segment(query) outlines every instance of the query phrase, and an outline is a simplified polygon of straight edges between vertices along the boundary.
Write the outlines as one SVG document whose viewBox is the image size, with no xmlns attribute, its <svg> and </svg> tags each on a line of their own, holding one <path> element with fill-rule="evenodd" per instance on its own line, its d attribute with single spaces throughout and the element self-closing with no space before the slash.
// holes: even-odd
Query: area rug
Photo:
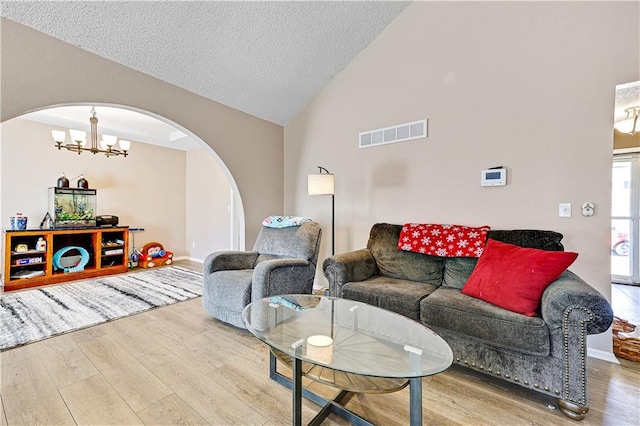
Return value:
<svg viewBox="0 0 640 426">
<path fill-rule="evenodd" d="M 83 328 L 200 296 L 202 292 L 202 274 L 182 267 L 172 266 L 119 275 L 104 277 L 13 293 L 3 294 L 0 299 L 0 351 L 40 340 L 49 337 Z"/>
</svg>

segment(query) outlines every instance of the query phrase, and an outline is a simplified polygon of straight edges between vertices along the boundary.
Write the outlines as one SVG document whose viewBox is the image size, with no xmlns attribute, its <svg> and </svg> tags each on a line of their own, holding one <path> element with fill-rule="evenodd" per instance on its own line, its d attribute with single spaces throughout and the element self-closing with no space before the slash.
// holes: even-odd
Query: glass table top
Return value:
<svg viewBox="0 0 640 426">
<path fill-rule="evenodd" d="M 451 365 L 453 358 L 451 349 L 443 339 L 430 329 L 404 316 L 363 303 L 339 298 L 311 295 L 281 295 L 257 300 L 244 309 L 242 318 L 249 331 L 271 347 L 290 356 L 335 370 L 361 375 L 390 378 L 407 378 L 428 376 L 443 371 Z"/>
</svg>

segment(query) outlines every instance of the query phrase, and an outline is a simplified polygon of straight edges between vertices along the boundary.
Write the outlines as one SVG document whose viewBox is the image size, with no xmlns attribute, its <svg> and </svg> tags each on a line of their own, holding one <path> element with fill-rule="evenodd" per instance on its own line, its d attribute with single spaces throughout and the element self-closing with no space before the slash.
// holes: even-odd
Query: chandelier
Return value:
<svg viewBox="0 0 640 426">
<path fill-rule="evenodd" d="M 66 135 L 65 131 L 52 130 L 52 135 L 55 143 L 58 150 L 65 148 L 70 151 L 80 154 L 85 150 L 94 154 L 99 153 L 104 153 L 106 157 L 123 155 L 121 156 L 127 157 L 130 146 L 130 141 L 124 140 L 119 140 L 119 149 L 114 148 L 118 140 L 117 136 L 105 135 L 103 134 L 98 147 L 98 138 L 97 127 L 98 119 L 95 107 L 92 107 L 90 120 L 90 147 L 87 147 L 87 132 L 79 130 L 69 130 L 70 137 L 72 142 L 65 144 Z"/>
<path fill-rule="evenodd" d="M 619 131 L 630 135 L 634 135 L 640 131 L 640 126 L 638 125 L 640 110 L 640 106 L 636 106 L 625 109 L 626 115 L 625 119 L 615 123 L 614 127 Z"/>
</svg>

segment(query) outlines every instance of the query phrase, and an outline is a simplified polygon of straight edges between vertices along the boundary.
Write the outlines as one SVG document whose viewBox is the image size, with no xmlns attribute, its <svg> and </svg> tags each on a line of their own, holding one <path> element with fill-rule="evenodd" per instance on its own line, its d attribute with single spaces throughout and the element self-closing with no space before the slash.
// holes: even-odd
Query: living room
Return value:
<svg viewBox="0 0 640 426">
<path fill-rule="evenodd" d="M 130 106 L 162 116 L 188 130 L 213 149 L 225 164 L 238 187 L 245 213 L 245 246 L 251 247 L 264 217 L 277 213 L 312 216 L 325 230 L 320 259 L 330 256 L 331 207 L 328 198 L 307 196 L 306 179 L 320 165 L 336 175 L 335 211 L 336 253 L 364 247 L 372 223 L 432 222 L 490 226 L 494 229 L 548 229 L 563 233 L 565 249 L 580 253 L 571 269 L 610 299 L 610 223 L 613 108 L 616 85 L 639 80 L 638 4 L 633 2 L 605 3 L 415 3 L 411 4 L 291 120 L 282 125 L 251 116 L 2 18 L 2 122 L 32 111 L 57 105 L 90 102 Z M 358 133 L 427 118 L 428 138 L 359 150 Z M 507 186 L 480 187 L 480 170 L 503 165 L 508 171 Z M 612 361 L 610 333 L 589 337 L 589 354 Z M 558 203 L 571 203 L 575 209 L 571 218 L 558 218 Z M 594 217 L 581 216 L 577 206 L 590 201 L 597 207 Z M 50 139 L 41 144 L 54 150 Z M 317 281 L 321 286 L 323 278 L 318 270 Z"/>
</svg>

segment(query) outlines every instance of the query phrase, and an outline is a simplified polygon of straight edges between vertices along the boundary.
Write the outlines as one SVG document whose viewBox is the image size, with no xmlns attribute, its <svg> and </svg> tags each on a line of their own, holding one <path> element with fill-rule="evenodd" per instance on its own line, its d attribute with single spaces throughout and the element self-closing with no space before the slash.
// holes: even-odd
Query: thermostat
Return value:
<svg viewBox="0 0 640 426">
<path fill-rule="evenodd" d="M 506 168 L 491 168 L 493 169 L 482 170 L 481 175 L 481 186 L 502 186 L 506 185 Z"/>
</svg>

